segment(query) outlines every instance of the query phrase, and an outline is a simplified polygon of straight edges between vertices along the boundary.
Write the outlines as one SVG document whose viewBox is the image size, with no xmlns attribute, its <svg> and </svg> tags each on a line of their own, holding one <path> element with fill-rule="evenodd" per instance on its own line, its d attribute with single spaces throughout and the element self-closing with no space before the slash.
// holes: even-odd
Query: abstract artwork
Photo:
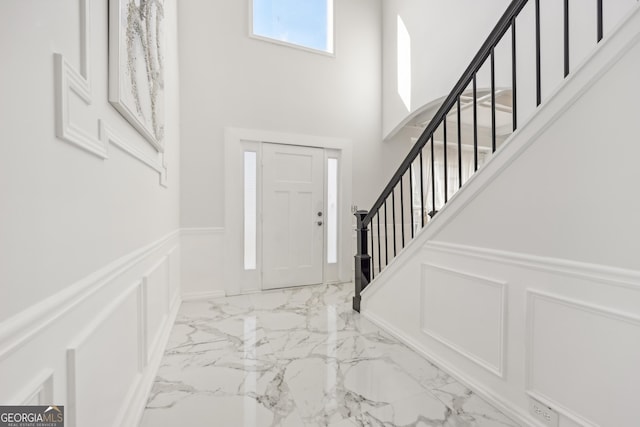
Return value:
<svg viewBox="0 0 640 427">
<path fill-rule="evenodd" d="M 163 0 L 110 0 L 109 47 L 109 102 L 159 151 L 163 151 L 164 121 L 164 38 L 163 34 L 164 6 Z"/>
</svg>

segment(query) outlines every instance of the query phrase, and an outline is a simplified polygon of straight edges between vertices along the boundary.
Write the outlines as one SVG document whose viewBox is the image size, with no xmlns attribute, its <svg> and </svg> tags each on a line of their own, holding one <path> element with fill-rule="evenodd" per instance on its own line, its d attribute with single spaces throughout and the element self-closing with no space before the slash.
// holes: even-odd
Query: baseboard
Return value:
<svg viewBox="0 0 640 427">
<path fill-rule="evenodd" d="M 430 362 L 434 364 L 462 384 L 493 406 L 505 415 L 523 426 L 536 427 L 545 427 L 540 423 L 528 414 L 513 408 L 494 393 L 487 389 L 477 382 L 473 380 L 444 360 L 430 352 L 420 343 L 416 340 L 408 336 L 400 330 L 382 318 L 372 313 L 362 310 L 361 315 L 399 340 L 408 347 Z"/>
<path fill-rule="evenodd" d="M 182 295 L 182 301 L 186 302 L 191 301 L 205 300 L 218 298 L 225 297 L 226 293 L 221 290 L 216 290 L 218 291 L 202 292 L 190 293 L 186 293 Z"/>
</svg>

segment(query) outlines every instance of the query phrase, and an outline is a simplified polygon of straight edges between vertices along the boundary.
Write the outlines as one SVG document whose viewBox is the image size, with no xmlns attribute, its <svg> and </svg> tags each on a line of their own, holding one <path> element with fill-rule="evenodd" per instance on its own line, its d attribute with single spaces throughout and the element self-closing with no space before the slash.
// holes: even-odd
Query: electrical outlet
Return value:
<svg viewBox="0 0 640 427">
<path fill-rule="evenodd" d="M 558 427 L 559 421 L 558 413 L 552 409 L 534 399 L 530 399 L 530 413 L 533 415 L 539 420 L 546 426 L 554 427 Z"/>
</svg>

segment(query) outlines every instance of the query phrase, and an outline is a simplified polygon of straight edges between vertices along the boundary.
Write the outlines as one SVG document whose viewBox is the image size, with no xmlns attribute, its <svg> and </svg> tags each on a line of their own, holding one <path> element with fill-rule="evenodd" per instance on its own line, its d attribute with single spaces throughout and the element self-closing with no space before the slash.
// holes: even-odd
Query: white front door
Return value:
<svg viewBox="0 0 640 427">
<path fill-rule="evenodd" d="M 263 288 L 268 289 L 322 283 L 323 277 L 324 203 L 323 197 L 324 191 L 323 185 L 324 173 L 323 165 L 324 157 L 324 149 L 307 147 L 264 143 L 263 148 L 263 240 Z"/>
</svg>

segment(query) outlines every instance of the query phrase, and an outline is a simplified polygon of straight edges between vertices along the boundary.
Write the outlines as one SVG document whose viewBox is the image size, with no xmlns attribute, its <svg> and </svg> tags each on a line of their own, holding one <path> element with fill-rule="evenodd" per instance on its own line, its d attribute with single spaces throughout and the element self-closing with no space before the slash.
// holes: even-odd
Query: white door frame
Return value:
<svg viewBox="0 0 640 427">
<path fill-rule="evenodd" d="M 338 263 L 327 267 L 326 258 L 324 264 L 325 279 L 332 276 L 341 282 L 350 281 L 352 270 L 352 215 L 350 211 L 352 196 L 352 145 L 350 140 L 346 139 L 236 128 L 225 128 L 225 231 L 224 235 L 225 249 L 224 275 L 226 295 L 233 295 L 262 291 L 261 269 L 261 253 L 258 249 L 256 270 L 244 270 L 244 201 L 243 162 L 245 150 L 257 153 L 257 176 L 261 176 L 262 172 L 260 167 L 262 142 L 313 147 L 325 149 L 325 169 L 328 152 L 332 157 L 339 156 L 339 203 L 340 209 L 338 215 Z M 259 198 L 262 190 L 259 181 L 257 192 Z M 257 236 L 261 237 L 261 229 L 256 229 Z M 256 246 L 260 249 L 262 241 L 258 241 Z M 261 206 L 263 202 L 259 199 L 257 205 Z"/>
</svg>

